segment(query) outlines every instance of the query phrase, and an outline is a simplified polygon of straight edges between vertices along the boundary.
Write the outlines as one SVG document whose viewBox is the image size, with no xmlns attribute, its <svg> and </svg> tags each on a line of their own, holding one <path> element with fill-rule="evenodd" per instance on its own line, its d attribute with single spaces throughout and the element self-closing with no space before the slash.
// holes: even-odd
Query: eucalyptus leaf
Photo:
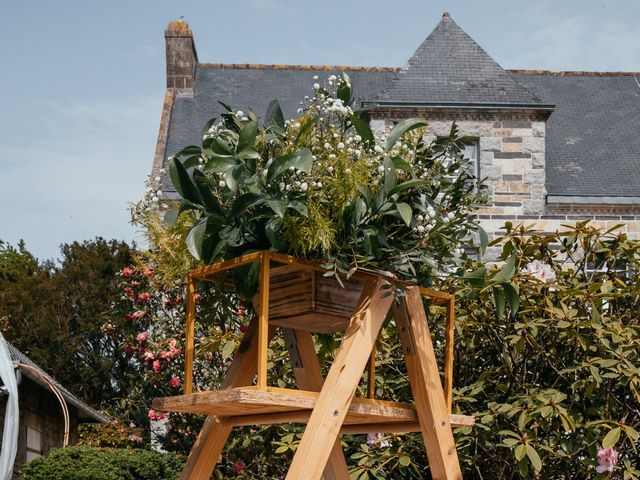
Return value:
<svg viewBox="0 0 640 480">
<path fill-rule="evenodd" d="M 300 170 L 306 173 L 310 173 L 313 165 L 312 152 L 307 148 L 303 148 L 296 153 L 285 155 L 274 159 L 267 171 L 267 183 L 270 184 L 286 171 L 290 167 Z"/>
<path fill-rule="evenodd" d="M 407 203 L 401 202 L 397 202 L 396 207 L 401 217 L 408 227 L 410 226 L 413 216 L 411 207 Z"/>
<path fill-rule="evenodd" d="M 273 100 L 268 104 L 267 112 L 265 118 L 265 125 L 267 128 L 272 127 L 276 127 L 281 130 L 284 130 L 285 124 L 285 120 L 279 103 L 277 100 Z"/>
<path fill-rule="evenodd" d="M 426 120 L 417 118 L 411 118 L 402 121 L 395 125 L 389 134 L 387 138 L 386 151 L 390 151 L 393 147 L 399 138 L 406 133 L 417 128 L 426 127 L 427 125 Z"/>
<path fill-rule="evenodd" d="M 512 278 L 515 273 L 516 269 L 516 257 L 513 253 L 507 260 L 501 270 L 499 270 L 493 277 L 489 278 L 492 283 L 497 283 L 508 282 Z"/>
<path fill-rule="evenodd" d="M 195 204 L 202 204 L 202 199 L 197 188 L 190 177 L 187 171 L 178 159 L 172 158 L 169 164 L 169 171 L 172 182 L 178 193 L 184 198 Z"/>
</svg>

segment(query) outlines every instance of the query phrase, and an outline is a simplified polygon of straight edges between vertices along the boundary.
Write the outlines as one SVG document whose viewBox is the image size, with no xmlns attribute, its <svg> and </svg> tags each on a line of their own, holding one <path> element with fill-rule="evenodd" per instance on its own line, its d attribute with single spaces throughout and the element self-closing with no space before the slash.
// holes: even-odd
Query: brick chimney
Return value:
<svg viewBox="0 0 640 480">
<path fill-rule="evenodd" d="M 167 88 L 171 88 L 180 93 L 193 93 L 196 67 L 198 62 L 197 54 L 192 33 L 187 22 L 180 20 L 170 22 L 165 32 L 166 54 L 167 84 Z"/>
</svg>

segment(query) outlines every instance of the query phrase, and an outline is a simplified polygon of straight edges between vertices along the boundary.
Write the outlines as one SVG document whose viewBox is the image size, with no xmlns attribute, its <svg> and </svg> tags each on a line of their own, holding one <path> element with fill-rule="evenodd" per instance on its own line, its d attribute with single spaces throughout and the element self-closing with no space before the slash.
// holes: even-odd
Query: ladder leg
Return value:
<svg viewBox="0 0 640 480">
<path fill-rule="evenodd" d="M 443 389 L 439 373 L 422 299 L 418 287 L 411 287 L 407 289 L 406 295 L 393 304 L 393 313 L 400 335 L 405 357 L 406 364 L 432 477 L 436 480 L 457 480 L 462 478 L 456 447 L 452 432 Z"/>
<path fill-rule="evenodd" d="M 190 453 L 179 480 L 209 480 L 232 428 L 229 424 L 220 423 L 215 416 L 209 415 L 206 420 Z M 220 388 L 232 388 L 251 384 L 257 370 L 258 344 L 258 323 L 257 318 L 253 317 L 250 322 L 237 354 L 233 360 Z M 270 326 L 268 336 L 269 341 L 273 336 L 276 329 Z"/>
<path fill-rule="evenodd" d="M 361 296 L 358 307 L 350 322 L 334 361 L 329 371 L 287 475 L 286 480 L 319 480 L 338 436 L 349 406 L 365 368 L 373 346 L 393 299 L 392 295 L 386 295 L 382 287 L 389 284 L 383 279 L 379 278 L 366 285 Z"/>
<path fill-rule="evenodd" d="M 292 362 L 293 371 L 299 388 L 303 390 L 314 391 L 321 391 L 324 381 L 320 364 L 316 353 L 312 336 L 309 332 L 297 330 L 284 329 L 284 336 Z M 338 437 L 334 443 L 324 470 L 324 480 L 350 480 L 348 468 L 340 440 Z"/>
</svg>

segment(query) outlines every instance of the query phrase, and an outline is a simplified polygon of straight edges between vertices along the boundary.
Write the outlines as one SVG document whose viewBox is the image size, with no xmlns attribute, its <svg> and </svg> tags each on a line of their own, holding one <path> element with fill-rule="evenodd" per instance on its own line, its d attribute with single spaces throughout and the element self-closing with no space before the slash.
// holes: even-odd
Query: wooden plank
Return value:
<svg viewBox="0 0 640 480">
<path fill-rule="evenodd" d="M 375 343 L 370 355 L 367 367 L 368 375 L 367 392 L 367 396 L 370 400 L 375 398 L 375 368 L 376 352 L 376 348 Z"/>
<path fill-rule="evenodd" d="M 258 312 L 259 325 L 258 326 L 258 347 L 257 370 L 257 388 L 266 390 L 267 384 L 268 342 L 269 344 L 268 331 L 270 277 L 270 252 L 263 251 L 260 258 L 259 289 L 260 306 Z"/>
<path fill-rule="evenodd" d="M 193 446 L 180 477 L 181 480 L 209 480 L 232 428 L 229 424 L 221 424 L 215 416 L 208 416 Z M 257 337 L 258 323 L 257 318 L 253 317 L 250 322 L 246 333 L 222 383 L 221 388 L 231 388 L 251 384 L 255 375 L 258 347 Z M 268 336 L 272 337 L 276 329 L 270 329 Z"/>
<path fill-rule="evenodd" d="M 388 282 L 380 277 L 365 285 L 357 310 L 354 314 L 326 378 L 324 384 L 286 477 L 289 480 L 319 480 L 347 413 L 359 381 L 362 375 L 369 356 L 392 301 L 392 295 L 384 295 L 383 286 L 389 286 Z"/>
<path fill-rule="evenodd" d="M 403 324 L 411 333 L 415 354 L 405 354 L 405 360 L 418 415 L 433 480 L 447 479 L 461 479 L 462 477 L 451 427 L 430 334 L 419 288 L 411 286 L 393 307 L 394 315 L 397 324 Z"/>
<path fill-rule="evenodd" d="M 195 279 L 189 275 L 187 286 L 187 306 L 186 325 L 185 348 L 185 371 L 183 384 L 184 386 L 183 390 L 185 394 L 191 394 L 193 387 L 193 370 L 194 348 L 195 322 Z"/>
<path fill-rule="evenodd" d="M 277 412 L 290 412 L 293 418 L 300 418 L 295 416 L 296 410 L 312 410 L 317 404 L 321 393 L 316 391 L 298 390 L 269 387 L 265 390 L 260 390 L 254 387 L 239 387 L 212 391 L 208 391 L 179 396 L 159 398 L 154 399 L 152 405 L 154 409 L 165 411 L 173 411 L 187 413 L 205 413 L 210 415 L 227 416 L 239 416 L 265 414 Z M 417 421 L 414 405 L 381 400 L 373 400 L 357 397 L 348 402 L 346 418 L 349 423 L 363 423 Z M 283 422 L 286 417 L 282 416 Z"/>
<path fill-rule="evenodd" d="M 212 264 L 196 269 L 191 270 L 190 275 L 191 276 L 196 279 L 209 277 L 221 272 L 235 268 L 244 265 L 258 261 L 260 259 L 263 252 L 259 251 L 240 256 L 232 259 Z"/>
<path fill-rule="evenodd" d="M 445 357 L 444 390 L 446 404 L 448 413 L 451 413 L 452 409 L 452 396 L 453 374 L 454 350 L 455 317 L 455 298 L 452 296 L 447 304 L 446 317 Z"/>
<path fill-rule="evenodd" d="M 316 353 L 315 346 L 312 336 L 308 332 L 297 330 L 293 330 L 289 336 L 285 335 L 285 338 L 292 336 L 294 344 L 288 341 L 287 345 L 292 359 L 298 357 L 299 363 L 293 361 L 292 365 L 297 384 L 300 389 L 320 392 L 324 382 L 321 367 Z M 348 468 L 339 437 L 333 445 L 326 465 L 324 469 L 324 480 L 350 480 Z"/>
</svg>

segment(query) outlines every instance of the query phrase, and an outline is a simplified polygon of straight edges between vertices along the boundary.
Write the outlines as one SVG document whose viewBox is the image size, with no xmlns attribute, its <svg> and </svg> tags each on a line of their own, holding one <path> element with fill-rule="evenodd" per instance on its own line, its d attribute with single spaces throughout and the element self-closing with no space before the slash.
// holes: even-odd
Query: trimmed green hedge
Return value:
<svg viewBox="0 0 640 480">
<path fill-rule="evenodd" d="M 53 450 L 47 457 L 34 459 L 23 467 L 21 480 L 173 480 L 177 479 L 184 463 L 181 457 L 172 453 L 165 454 L 141 449 L 127 449 L 95 448 L 84 446 L 79 446 Z"/>
</svg>

